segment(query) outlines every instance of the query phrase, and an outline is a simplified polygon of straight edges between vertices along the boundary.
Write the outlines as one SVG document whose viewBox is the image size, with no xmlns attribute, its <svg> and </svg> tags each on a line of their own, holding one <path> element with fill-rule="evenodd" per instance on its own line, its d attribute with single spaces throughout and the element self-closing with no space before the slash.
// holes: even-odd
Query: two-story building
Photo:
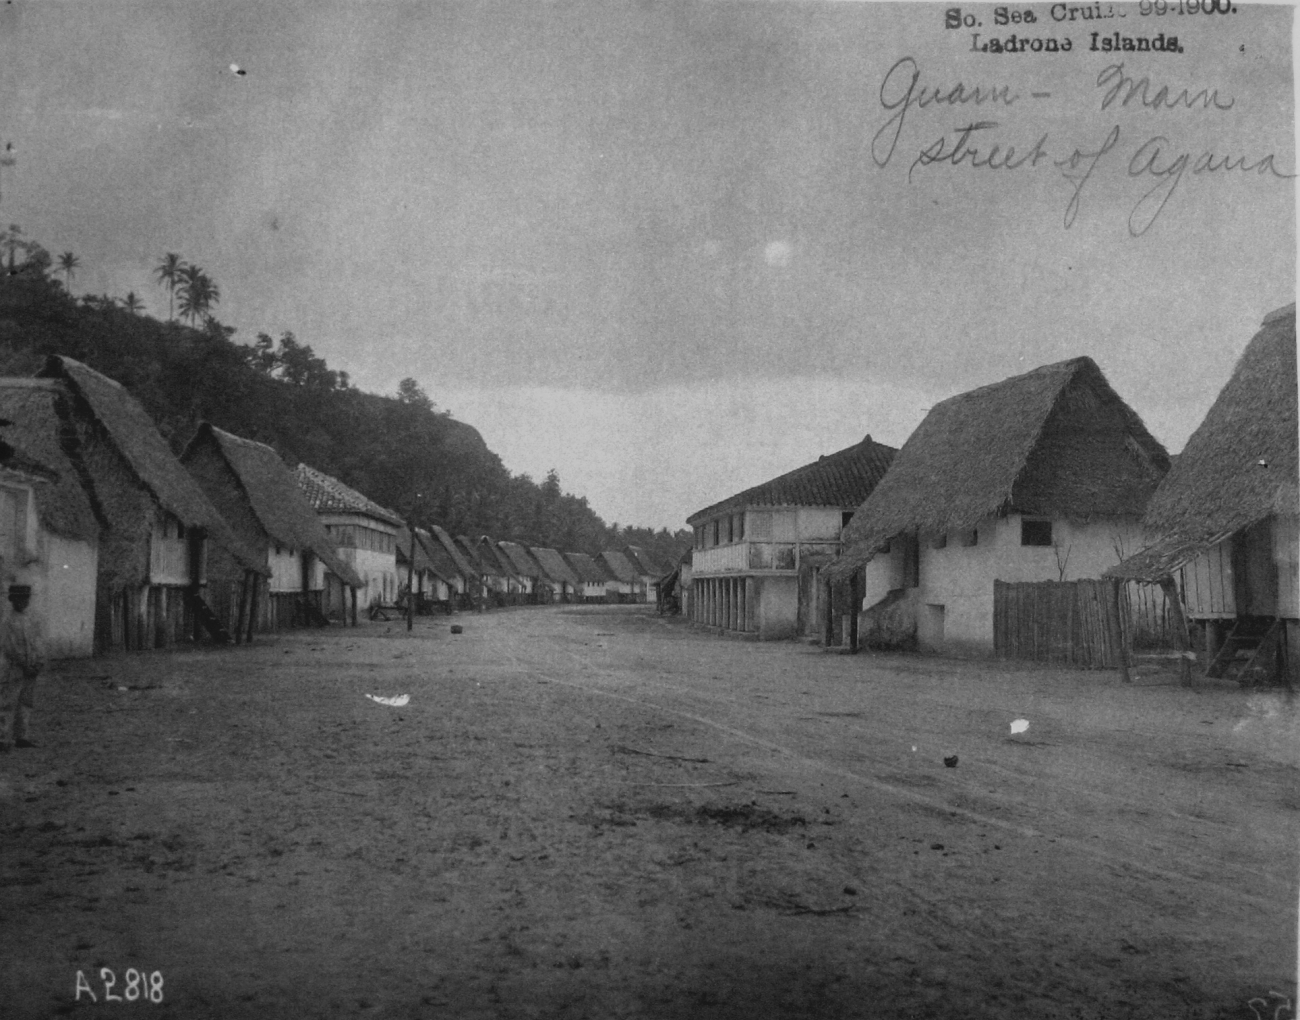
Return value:
<svg viewBox="0 0 1300 1020">
<path fill-rule="evenodd" d="M 867 437 L 858 443 L 714 504 L 687 518 L 694 532 L 691 572 L 690 617 L 696 624 L 752 635 L 763 640 L 821 636 L 821 622 L 825 617 L 819 571 L 841 552 L 841 534 L 849 519 L 884 476 L 896 451 Z"/>
<path fill-rule="evenodd" d="M 395 603 L 399 587 L 396 553 L 396 536 L 403 523 L 399 516 L 338 480 L 305 464 L 299 464 L 296 474 L 298 485 L 315 511 L 343 561 L 352 569 L 360 583 L 356 599 L 366 605 Z M 325 601 L 327 614 L 335 617 L 337 607 L 342 606 L 345 586 L 343 580 L 325 573 Z"/>
</svg>

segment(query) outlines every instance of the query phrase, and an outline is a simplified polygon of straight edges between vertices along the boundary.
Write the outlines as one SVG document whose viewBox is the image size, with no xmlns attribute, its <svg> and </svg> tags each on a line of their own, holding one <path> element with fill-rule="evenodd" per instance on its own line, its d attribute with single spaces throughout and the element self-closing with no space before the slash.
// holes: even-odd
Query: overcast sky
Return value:
<svg viewBox="0 0 1300 1020">
<path fill-rule="evenodd" d="M 1296 273 L 1291 8 L 1239 5 L 1232 14 L 1143 16 L 1136 5 L 1113 5 L 1118 18 L 1058 23 L 1049 4 L 1029 4 L 1037 23 L 995 27 L 991 6 L 962 5 L 980 26 L 945 29 L 943 4 L 565 3 L 560 4 L 19 2 L 0 7 L 0 139 L 12 142 L 19 162 L 0 179 L 0 215 L 52 250 L 80 256 L 74 291 L 137 293 L 162 317 L 167 303 L 150 270 L 168 250 L 203 266 L 222 288 L 218 314 L 244 340 L 289 329 L 365 389 L 391 394 L 402 376 L 416 376 L 437 403 L 478 428 L 511 470 L 539 477 L 551 466 L 608 521 L 680 528 L 692 511 L 864 436 L 900 446 L 934 401 L 1060 358 L 1089 354 L 1172 452 L 1182 448 L 1265 313 L 1292 300 Z M 1210 99 L 1172 109 L 1107 95 L 1123 76 Z M 1092 53 L 1091 31 L 1134 37 L 1177 36 L 1183 53 Z M 1012 35 L 1072 42 L 1070 53 L 972 53 L 972 44 Z M 1015 146 L 1017 169 L 983 167 L 990 145 Z M 962 127 L 983 122 L 966 142 L 980 153 L 952 160 Z M 958 82 L 992 101 L 946 104 Z"/>
</svg>

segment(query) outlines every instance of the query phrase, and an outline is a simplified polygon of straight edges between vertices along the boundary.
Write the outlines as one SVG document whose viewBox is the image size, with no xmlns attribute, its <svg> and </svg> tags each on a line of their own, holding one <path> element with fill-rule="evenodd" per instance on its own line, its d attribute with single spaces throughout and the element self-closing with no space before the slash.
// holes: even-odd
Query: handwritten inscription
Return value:
<svg viewBox="0 0 1300 1020">
<path fill-rule="evenodd" d="M 1054 167 L 1071 187 L 1063 219 L 1064 229 L 1072 228 L 1082 208 L 1085 189 L 1101 167 L 1117 158 L 1111 154 L 1129 141 L 1130 133 L 1117 124 L 1108 126 L 1096 145 L 1056 145 L 1048 132 L 1014 146 L 996 134 L 1003 126 L 1002 120 L 970 119 L 918 148 L 906 174 L 910 183 L 919 169 L 945 166 L 994 171 L 1033 170 L 1044 164 Z M 1132 148 L 1127 148 L 1127 179 L 1151 182 L 1128 213 L 1128 234 L 1141 238 L 1156 223 L 1186 175 L 1253 175 L 1287 180 L 1296 176 L 1277 167 L 1275 153 L 1259 155 L 1216 150 L 1183 151 L 1168 135 L 1138 132 Z M 874 163 L 883 169 L 892 161 L 903 133 L 909 111 L 934 107 L 986 106 L 1006 111 L 1023 98 L 1009 84 L 924 86 L 917 61 L 910 56 L 899 59 L 882 78 L 879 105 L 888 115 L 872 137 L 871 150 Z M 1112 63 L 1100 72 L 1095 85 L 1101 91 L 1100 110 L 1166 111 L 1179 110 L 1213 116 L 1232 110 L 1236 101 L 1216 87 L 1180 88 L 1126 75 L 1123 63 Z M 1048 94 L 1030 93 L 1031 102 Z"/>
<path fill-rule="evenodd" d="M 118 991 L 113 991 L 117 986 L 117 976 L 112 969 L 106 967 L 99 970 L 99 979 L 102 983 L 104 1002 L 126 1002 L 145 1001 L 158 1004 L 163 1002 L 164 977 L 160 971 L 155 971 L 150 974 L 129 967 L 124 974 L 124 983 Z M 99 1003 L 99 997 L 83 972 L 79 969 L 76 974 L 74 1001 L 80 1001 L 84 992 L 91 1002 Z"/>
</svg>

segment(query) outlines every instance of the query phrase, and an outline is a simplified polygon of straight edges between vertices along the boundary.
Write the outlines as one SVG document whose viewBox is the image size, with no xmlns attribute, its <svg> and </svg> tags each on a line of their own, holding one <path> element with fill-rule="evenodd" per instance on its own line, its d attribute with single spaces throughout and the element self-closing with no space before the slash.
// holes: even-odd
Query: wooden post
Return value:
<svg viewBox="0 0 1300 1020">
<path fill-rule="evenodd" d="M 407 525 L 411 538 L 410 549 L 408 561 L 408 584 L 407 627 L 408 632 L 413 629 L 413 622 L 415 597 L 413 577 L 414 573 L 414 564 L 416 545 L 416 535 L 414 526 L 408 521 Z"/>
<path fill-rule="evenodd" d="M 1175 644 L 1180 654 L 1180 674 L 1182 686 L 1192 687 L 1191 652 L 1187 627 L 1177 586 L 1171 575 L 1166 575 L 1159 579 L 1159 584 L 1165 596 L 1173 621 Z"/>
<path fill-rule="evenodd" d="M 239 597 L 236 618 L 234 628 L 234 633 L 236 644 L 242 644 L 244 635 L 244 614 L 247 608 L 249 580 L 256 575 L 251 571 L 245 569 Z"/>
<path fill-rule="evenodd" d="M 1107 622 L 1113 644 L 1122 682 L 1131 683 L 1127 649 L 1124 633 L 1124 626 L 1120 593 L 1121 585 L 1125 583 L 1117 578 L 1110 581 L 1107 603 L 1103 610 L 1105 617 L 1109 618 Z"/>
<path fill-rule="evenodd" d="M 351 616 L 352 626 L 356 627 L 358 622 L 357 617 L 357 591 L 355 587 L 350 587 L 351 597 Z M 346 615 L 347 609 L 345 603 L 344 611 Z"/>
<path fill-rule="evenodd" d="M 249 611 L 246 642 L 251 644 L 252 642 L 258 606 L 258 593 L 260 585 L 259 579 L 255 575 L 252 584 L 249 606 Z"/>
</svg>

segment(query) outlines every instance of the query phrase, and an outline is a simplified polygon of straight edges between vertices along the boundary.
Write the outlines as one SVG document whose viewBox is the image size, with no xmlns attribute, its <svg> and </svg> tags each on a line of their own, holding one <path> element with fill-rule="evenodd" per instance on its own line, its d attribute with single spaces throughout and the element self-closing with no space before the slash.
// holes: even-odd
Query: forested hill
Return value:
<svg viewBox="0 0 1300 1020">
<path fill-rule="evenodd" d="M 46 259 L 0 273 L 0 375 L 32 375 L 50 354 L 70 355 L 121 383 L 147 408 L 175 451 L 180 452 L 201 421 L 273 446 L 290 465 L 306 461 L 421 524 L 438 523 L 454 533 L 481 534 L 564 550 L 594 552 L 631 543 L 651 548 L 664 563 L 673 562 L 688 543 L 687 532 L 607 526 L 583 499 L 564 493 L 554 472 L 538 484 L 526 475 L 512 475 L 473 427 L 439 411 L 415 380 L 405 380 L 396 397 L 363 393 L 291 334 L 238 344 L 233 330 L 209 316 L 196 328 L 139 314 L 133 294 L 124 304 L 107 297 L 73 299 L 50 273 Z"/>
</svg>

